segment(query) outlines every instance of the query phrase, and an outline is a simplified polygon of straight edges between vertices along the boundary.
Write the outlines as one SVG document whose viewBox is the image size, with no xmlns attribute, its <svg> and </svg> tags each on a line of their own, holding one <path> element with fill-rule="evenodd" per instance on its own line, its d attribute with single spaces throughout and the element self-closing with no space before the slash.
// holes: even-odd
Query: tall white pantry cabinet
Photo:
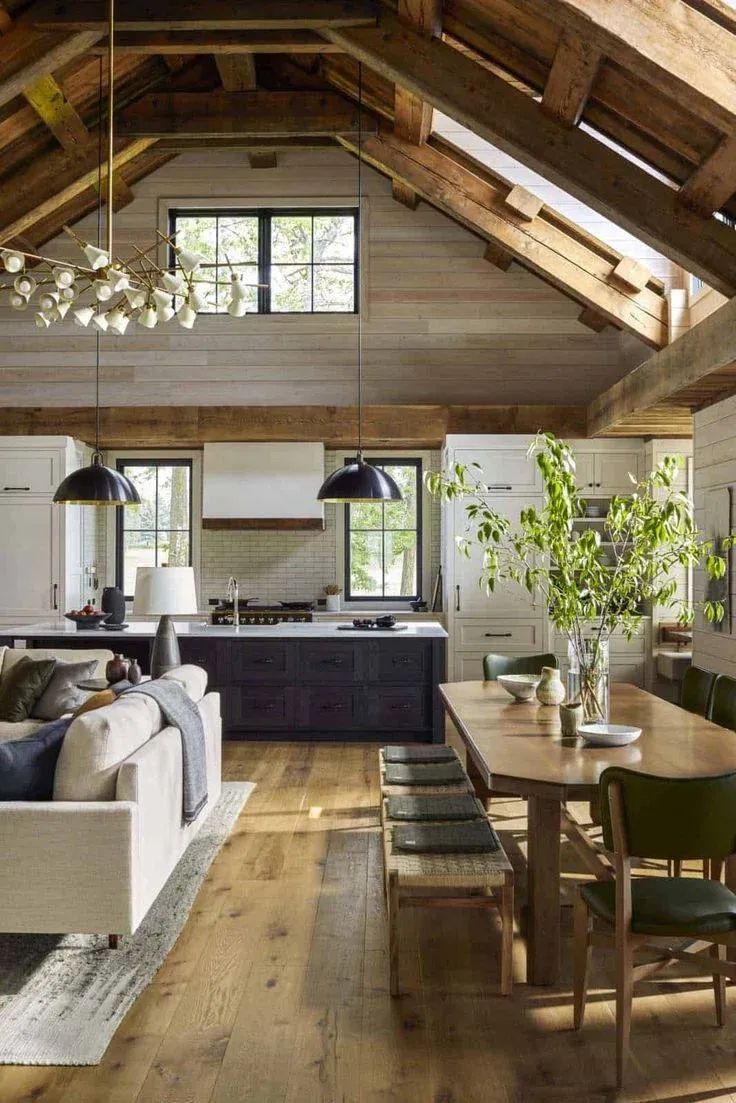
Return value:
<svg viewBox="0 0 736 1103">
<path fill-rule="evenodd" d="M 567 641 L 551 625 L 544 603 L 514 584 L 497 586 L 491 595 L 479 583 L 482 557 L 474 546 L 468 559 L 458 550 L 457 537 L 464 534 L 468 523 L 462 499 L 443 504 L 443 556 L 444 600 L 449 634 L 448 677 L 452 680 L 474 680 L 482 677 L 482 657 L 489 652 L 516 655 L 554 652 L 564 673 L 567 667 Z M 544 503 L 541 476 L 536 464 L 528 458 L 529 436 L 448 435 L 442 464 L 447 471 L 454 463 L 479 464 L 478 475 L 490 489 L 489 502 L 503 515 L 517 522 L 522 509 Z M 631 492 L 630 474 L 637 478 L 643 476 L 648 455 L 643 439 L 571 441 L 577 460 L 577 478 L 594 516 L 581 517 L 576 527 L 602 526 L 611 496 Z M 651 617 L 645 615 L 639 633 L 631 642 L 618 635 L 611 640 L 611 678 L 644 686 L 650 682 L 651 652 Z"/>
<path fill-rule="evenodd" d="M 57 505 L 53 503 L 54 492 L 65 476 L 88 461 L 86 446 L 66 436 L 0 436 L 0 620 L 6 625 L 57 618 L 71 608 L 79 608 L 85 601 L 84 525 L 86 512 L 90 507 Z"/>
</svg>

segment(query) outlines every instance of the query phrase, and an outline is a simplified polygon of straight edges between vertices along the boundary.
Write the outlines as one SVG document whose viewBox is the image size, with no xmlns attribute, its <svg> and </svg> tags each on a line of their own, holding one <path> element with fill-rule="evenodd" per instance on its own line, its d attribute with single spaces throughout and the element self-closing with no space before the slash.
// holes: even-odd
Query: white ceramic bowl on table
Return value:
<svg viewBox="0 0 736 1103">
<path fill-rule="evenodd" d="M 498 683 L 513 697 L 519 702 L 529 700 L 534 696 L 536 688 L 539 684 L 542 676 L 533 674 L 509 674 L 507 675 L 499 675 L 497 678 Z"/>
<path fill-rule="evenodd" d="M 641 736 L 641 729 L 633 726 L 601 723 L 581 725 L 578 731 L 586 743 L 592 746 L 609 747 L 624 747 L 634 742 Z"/>
</svg>

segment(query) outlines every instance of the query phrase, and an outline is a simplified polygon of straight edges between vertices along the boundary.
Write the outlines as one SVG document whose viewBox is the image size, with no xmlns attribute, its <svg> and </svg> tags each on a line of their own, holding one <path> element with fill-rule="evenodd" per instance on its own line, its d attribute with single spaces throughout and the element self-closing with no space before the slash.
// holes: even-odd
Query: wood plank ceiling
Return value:
<svg viewBox="0 0 736 1103">
<path fill-rule="evenodd" d="M 543 203 L 431 132 L 432 109 L 441 110 L 620 225 L 730 298 L 736 288 L 736 15 L 719 0 L 372 0 L 162 0 L 154 8 L 144 0 L 127 0 L 120 10 L 116 96 L 118 113 L 115 204 L 130 203 L 134 183 L 192 145 L 238 144 L 248 150 L 253 167 L 272 164 L 280 146 L 336 142 L 356 154 L 358 61 L 363 62 L 364 158 L 392 181 L 394 198 L 413 209 L 421 198 L 486 241 L 488 261 L 503 269 L 516 260 L 581 305 L 580 321 L 597 331 L 610 324 L 633 335 L 656 351 L 633 384 L 625 380 L 593 403 L 588 415 L 591 432 L 686 432 L 692 409 L 736 390 L 736 349 L 731 336 L 690 342 L 700 366 L 681 375 L 682 356 L 668 345 L 668 304 L 663 285 L 641 264 L 619 254 Z M 36 249 L 96 205 L 100 108 L 98 90 L 106 43 L 106 4 L 101 0 L 7 0 L 0 8 L 0 239 Z"/>
</svg>

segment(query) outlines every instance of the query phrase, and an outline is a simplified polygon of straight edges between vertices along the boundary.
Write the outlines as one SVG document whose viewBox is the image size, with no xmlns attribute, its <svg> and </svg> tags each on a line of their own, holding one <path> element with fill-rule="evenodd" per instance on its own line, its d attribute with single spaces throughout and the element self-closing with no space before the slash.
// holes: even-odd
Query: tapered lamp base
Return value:
<svg viewBox="0 0 736 1103">
<path fill-rule="evenodd" d="M 178 640 L 172 618 L 168 615 L 161 615 L 151 654 L 151 676 L 154 680 L 174 668 L 181 665 L 181 658 Z"/>
</svg>

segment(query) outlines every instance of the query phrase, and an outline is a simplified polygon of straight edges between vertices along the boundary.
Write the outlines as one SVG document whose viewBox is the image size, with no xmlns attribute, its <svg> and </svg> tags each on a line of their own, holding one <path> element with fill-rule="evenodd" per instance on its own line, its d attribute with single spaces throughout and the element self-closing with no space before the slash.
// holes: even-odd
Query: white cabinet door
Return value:
<svg viewBox="0 0 736 1103">
<path fill-rule="evenodd" d="M 498 615 L 525 617 L 535 608 L 535 598 L 514 582 L 498 583 L 493 593 L 489 595 L 480 581 L 483 571 L 483 559 L 482 550 L 477 543 L 471 543 L 469 558 L 457 551 L 454 569 L 455 589 L 450 596 L 456 616 L 473 616 L 494 617 Z M 528 498 L 490 496 L 487 503 L 511 522 L 512 526 L 518 526 L 520 512 L 531 504 Z M 466 530 L 467 520 L 463 500 L 457 499 L 453 504 L 454 535 L 463 535 Z"/>
<path fill-rule="evenodd" d="M 456 450 L 454 456 L 455 461 L 469 466 L 475 463 L 480 464 L 481 472 L 471 469 L 470 476 L 476 475 L 495 493 L 529 493 L 541 490 L 541 474 L 533 457 L 528 457 L 526 449 L 468 449 L 462 448 Z"/>
<path fill-rule="evenodd" d="M 64 596 L 59 575 L 60 552 L 59 543 L 61 512 L 49 499 L 13 498 L 0 499 L 0 615 L 19 616 L 31 619 L 59 614 Z"/>
<path fill-rule="evenodd" d="M 580 489 L 583 496 L 591 495 L 595 492 L 596 480 L 597 476 L 596 471 L 596 464 L 597 456 L 593 453 L 576 453 L 576 474 L 577 484 Z"/>
<path fill-rule="evenodd" d="M 20 495 L 29 493 L 52 494 L 61 480 L 61 458 L 58 450 L 44 449 L 0 449 L 0 495 Z"/>
<path fill-rule="evenodd" d="M 639 452 L 623 452 L 600 453 L 597 457 L 597 492 L 601 494 L 629 494 L 634 490 L 629 474 L 638 480 L 639 472 Z"/>
</svg>

